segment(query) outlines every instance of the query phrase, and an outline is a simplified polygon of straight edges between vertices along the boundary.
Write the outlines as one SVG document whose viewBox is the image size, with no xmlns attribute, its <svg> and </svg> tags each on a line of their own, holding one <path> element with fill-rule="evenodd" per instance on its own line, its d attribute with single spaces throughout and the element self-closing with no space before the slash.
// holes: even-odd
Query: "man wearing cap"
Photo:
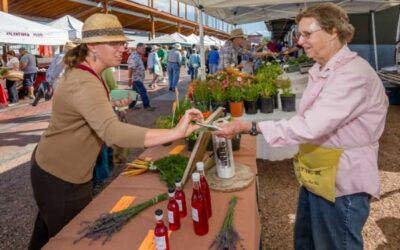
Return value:
<svg viewBox="0 0 400 250">
<path fill-rule="evenodd" d="M 36 79 L 37 73 L 36 59 L 35 59 L 34 55 L 30 54 L 24 47 L 19 48 L 19 52 L 21 56 L 20 63 L 20 67 L 21 69 L 24 73 L 23 85 L 27 90 L 27 94 L 28 98 L 33 99 L 34 99 L 34 83 Z"/>
<path fill-rule="evenodd" d="M 172 49 L 168 51 L 167 59 L 168 63 L 167 67 L 169 84 L 169 90 L 171 91 L 175 91 L 175 89 L 179 80 L 180 68 L 180 64 L 182 60 L 182 58 L 181 54 L 179 50 L 181 50 L 181 46 L 180 44 L 176 44 Z"/>
<path fill-rule="evenodd" d="M 230 38 L 225 43 L 225 44 L 220 51 L 219 65 L 217 69 L 222 70 L 229 67 L 236 66 L 238 65 L 238 52 L 241 46 L 245 39 L 245 36 L 242 29 L 238 28 L 240 29 L 235 29 L 231 31 Z"/>
<path fill-rule="evenodd" d="M 152 112 L 155 108 L 150 106 L 150 102 L 148 94 L 146 89 L 144 85 L 145 73 L 145 69 L 144 64 L 141 56 L 145 54 L 146 48 L 143 43 L 138 43 L 136 49 L 129 57 L 127 62 L 128 66 L 128 77 L 129 75 L 128 82 L 129 86 L 138 93 L 141 97 L 143 104 L 144 109 Z M 136 101 L 133 101 L 129 106 L 129 108 L 134 108 Z"/>
</svg>

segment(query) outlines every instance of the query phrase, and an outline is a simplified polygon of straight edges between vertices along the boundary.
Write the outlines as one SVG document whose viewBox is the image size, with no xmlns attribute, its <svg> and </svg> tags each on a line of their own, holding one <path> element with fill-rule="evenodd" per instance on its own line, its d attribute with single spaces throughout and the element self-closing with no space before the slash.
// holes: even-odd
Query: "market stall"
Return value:
<svg viewBox="0 0 400 250">
<path fill-rule="evenodd" d="M 166 210 L 166 201 L 157 204 L 145 210 L 135 217 L 117 233 L 112 237 L 110 241 L 102 245 L 101 241 L 90 242 L 90 240 L 84 239 L 74 245 L 73 242 L 79 237 L 78 232 L 82 227 L 81 222 L 86 221 L 92 221 L 102 214 L 109 211 L 122 196 L 127 195 L 136 197 L 134 205 L 166 191 L 166 185 L 160 181 L 159 176 L 153 173 L 146 173 L 141 175 L 132 177 L 119 176 L 82 211 L 50 241 L 43 249 L 47 250 L 74 249 L 138 249 L 149 231 L 155 227 L 154 211 L 159 208 Z M 235 208 L 234 219 L 235 227 L 242 239 L 242 243 L 245 249 L 259 249 L 260 233 L 260 221 L 256 196 L 256 184 L 255 180 L 246 189 L 228 193 L 211 191 L 212 209 L 213 215 L 209 220 L 209 232 L 203 236 L 198 236 L 194 233 L 190 210 L 190 199 L 192 192 L 192 182 L 188 181 L 184 188 L 186 195 L 186 202 L 188 206 L 188 215 L 181 220 L 181 228 L 177 231 L 172 232 L 170 239 L 170 249 L 208 249 L 220 230 L 230 199 L 234 195 L 238 197 L 238 202 Z M 241 150 L 234 153 L 235 162 L 239 162 L 250 167 L 255 175 L 257 171 L 255 159 L 255 138 L 250 136 L 243 136 Z M 164 156 L 178 144 L 185 143 L 181 140 L 168 147 L 161 146 L 147 149 L 141 156 L 156 159 Z"/>
</svg>

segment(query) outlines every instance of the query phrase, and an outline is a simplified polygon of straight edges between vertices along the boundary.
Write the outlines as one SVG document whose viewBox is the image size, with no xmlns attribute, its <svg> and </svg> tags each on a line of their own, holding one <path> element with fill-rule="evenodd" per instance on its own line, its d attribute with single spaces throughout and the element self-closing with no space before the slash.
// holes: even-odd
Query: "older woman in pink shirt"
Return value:
<svg viewBox="0 0 400 250">
<path fill-rule="evenodd" d="M 387 110 L 387 98 L 381 81 L 375 72 L 367 62 L 349 49 L 346 44 L 352 39 L 354 30 L 344 10 L 340 7 L 331 3 L 325 3 L 312 6 L 297 16 L 296 20 L 299 26 L 299 42 L 309 57 L 313 58 L 316 62 L 309 72 L 308 86 L 304 92 L 297 115 L 288 120 L 255 122 L 235 121 L 223 126 L 223 131 L 214 132 L 214 134 L 229 138 L 236 134 L 249 132 L 254 135 L 261 132 L 267 142 L 274 146 L 299 144 L 299 152 L 294 161 L 296 176 L 302 185 L 300 191 L 295 226 L 294 249 L 363 249 L 363 241 L 361 232 L 369 213 L 371 195 L 379 199 L 380 189 L 377 160 L 379 145 L 378 141 L 383 132 Z"/>
</svg>

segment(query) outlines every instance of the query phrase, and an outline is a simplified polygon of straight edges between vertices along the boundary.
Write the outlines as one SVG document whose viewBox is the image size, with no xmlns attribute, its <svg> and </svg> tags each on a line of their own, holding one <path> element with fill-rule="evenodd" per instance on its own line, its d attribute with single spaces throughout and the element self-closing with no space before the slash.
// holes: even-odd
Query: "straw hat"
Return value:
<svg viewBox="0 0 400 250">
<path fill-rule="evenodd" d="M 240 28 L 236 29 L 235 29 L 231 31 L 230 35 L 229 40 L 231 40 L 235 38 L 246 38 L 245 34 L 244 34 L 242 29 Z"/>
<path fill-rule="evenodd" d="M 129 39 L 124 35 L 122 27 L 118 19 L 115 15 L 110 14 L 96 13 L 87 18 L 84 23 L 82 29 L 82 38 L 81 43 L 89 43 L 112 42 L 116 42 L 120 41 L 124 42 Z"/>
<path fill-rule="evenodd" d="M 77 46 L 77 43 L 69 41 L 65 43 L 64 48 L 64 49 L 68 50 L 72 49 Z"/>
<path fill-rule="evenodd" d="M 178 42 L 177 45 L 176 43 L 174 47 L 179 50 L 181 49 L 181 46 Z"/>
</svg>

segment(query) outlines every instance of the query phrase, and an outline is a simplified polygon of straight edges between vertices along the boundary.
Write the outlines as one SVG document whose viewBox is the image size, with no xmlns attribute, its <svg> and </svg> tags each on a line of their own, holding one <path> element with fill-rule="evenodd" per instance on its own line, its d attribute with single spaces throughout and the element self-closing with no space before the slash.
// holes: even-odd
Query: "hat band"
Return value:
<svg viewBox="0 0 400 250">
<path fill-rule="evenodd" d="M 123 30 L 120 28 L 110 28 L 108 29 L 100 29 L 84 31 L 82 33 L 82 38 L 86 38 L 102 36 L 109 36 L 124 35 Z"/>
</svg>

